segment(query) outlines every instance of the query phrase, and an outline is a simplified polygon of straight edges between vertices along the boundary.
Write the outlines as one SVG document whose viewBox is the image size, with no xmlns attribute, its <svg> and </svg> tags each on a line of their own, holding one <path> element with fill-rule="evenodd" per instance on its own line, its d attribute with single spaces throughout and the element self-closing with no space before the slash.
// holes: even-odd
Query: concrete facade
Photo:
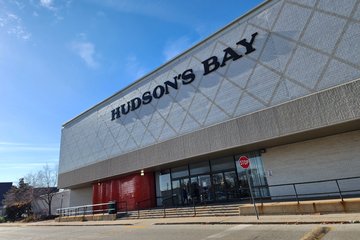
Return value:
<svg viewBox="0 0 360 240">
<path fill-rule="evenodd" d="M 74 206 L 87 205 L 92 204 L 92 187 L 86 187 L 82 188 L 76 189 L 71 189 L 70 196 L 69 204 L 70 206 Z"/>
<path fill-rule="evenodd" d="M 271 171 L 271 176 L 266 177 L 270 186 L 278 184 L 325 180 L 352 177 L 358 177 L 360 166 L 360 131 L 358 130 L 316 139 L 280 146 L 267 149 L 263 156 L 264 167 L 267 172 Z M 328 192 L 337 192 L 337 187 L 335 182 L 329 182 L 310 185 L 297 186 L 298 194 L 316 192 L 320 190 Z M 271 196 L 283 195 L 293 191 L 292 186 L 276 187 L 269 189 Z M 357 185 L 360 181 L 358 180 L 348 180 L 339 182 L 342 190 L 358 189 Z"/>
<path fill-rule="evenodd" d="M 143 169 L 151 170 L 162 164 L 169 164 L 183 160 L 206 157 L 210 154 L 223 153 L 233 154 L 250 150 L 270 147 L 286 143 L 299 141 L 346 131 L 360 129 L 359 119 L 360 115 L 359 107 L 360 81 L 355 81 L 326 91 L 258 112 L 243 117 L 201 130 L 152 146 L 95 164 L 59 175 L 59 186 L 75 186 L 85 184 L 97 180 Z"/>
<path fill-rule="evenodd" d="M 337 149 L 336 155 L 347 160 L 355 176 L 360 175 L 357 160 L 358 151 L 349 151 L 349 147 L 357 147 L 360 124 L 360 0 L 332 1 L 315 0 L 309 1 L 271 0 L 261 5 L 195 46 L 109 98 L 64 124 L 62 131 L 58 185 L 62 188 L 74 188 L 70 201 L 71 206 L 91 203 L 91 184 L 115 177 L 144 171 L 155 171 L 195 161 L 262 149 L 268 151 L 263 155 L 265 167 L 269 169 L 272 164 L 284 164 L 283 169 L 278 165 L 271 169 L 274 173 L 269 179 L 269 184 L 288 183 L 293 180 L 306 181 L 324 177 L 347 176 L 343 174 L 332 175 L 333 171 L 323 163 L 336 165 L 334 157 L 327 163 L 324 158 Z M 297 166 L 299 159 L 307 158 L 316 155 L 314 171 Z M 327 153 L 325 147 L 339 137 L 350 144 L 337 146 Z M 290 168 L 298 169 L 292 177 L 286 178 Z M 316 142 L 304 152 L 308 140 Z M 300 176 L 302 171 L 309 173 Z M 321 170 L 321 174 L 312 175 Z M 147 101 L 150 94 L 152 99 Z"/>
</svg>

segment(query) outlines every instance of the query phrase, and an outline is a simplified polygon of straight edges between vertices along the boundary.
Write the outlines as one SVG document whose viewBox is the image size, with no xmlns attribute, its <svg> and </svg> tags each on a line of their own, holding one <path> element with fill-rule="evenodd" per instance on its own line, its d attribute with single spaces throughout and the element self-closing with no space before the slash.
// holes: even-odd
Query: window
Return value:
<svg viewBox="0 0 360 240">
<path fill-rule="evenodd" d="M 190 175 L 197 175 L 201 174 L 208 173 L 210 172 L 210 168 L 209 163 L 208 161 L 204 161 L 206 162 L 201 162 L 193 164 L 190 164 Z"/>
<path fill-rule="evenodd" d="M 234 164 L 234 160 L 232 156 L 228 157 L 227 157 L 211 160 L 211 169 L 213 172 L 226 170 L 233 169 L 235 168 Z"/>
<path fill-rule="evenodd" d="M 188 166 L 186 165 L 187 166 L 183 166 L 176 168 L 171 169 L 171 174 L 173 179 L 177 178 L 184 177 L 188 176 L 189 172 L 188 174 Z"/>
</svg>

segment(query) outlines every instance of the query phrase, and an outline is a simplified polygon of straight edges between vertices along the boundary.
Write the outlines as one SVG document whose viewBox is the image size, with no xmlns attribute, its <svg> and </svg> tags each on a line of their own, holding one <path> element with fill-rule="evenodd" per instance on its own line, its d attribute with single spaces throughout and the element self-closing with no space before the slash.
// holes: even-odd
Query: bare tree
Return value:
<svg viewBox="0 0 360 240">
<path fill-rule="evenodd" d="M 52 168 L 47 164 L 45 165 L 44 165 L 42 169 L 35 173 L 31 173 L 26 176 L 25 178 L 28 183 L 33 187 L 33 199 L 35 200 L 39 200 L 43 201 L 46 205 L 48 209 L 48 215 L 51 216 L 52 214 L 51 210 L 52 202 L 53 199 L 56 194 L 57 190 L 57 173 L 56 168 Z"/>
</svg>

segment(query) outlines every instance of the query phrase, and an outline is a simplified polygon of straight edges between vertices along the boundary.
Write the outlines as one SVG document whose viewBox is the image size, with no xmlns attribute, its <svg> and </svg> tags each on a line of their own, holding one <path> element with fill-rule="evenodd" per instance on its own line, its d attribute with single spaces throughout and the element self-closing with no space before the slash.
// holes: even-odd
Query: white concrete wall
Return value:
<svg viewBox="0 0 360 240">
<path fill-rule="evenodd" d="M 62 208 L 66 208 L 70 206 L 70 190 L 62 190 L 62 191 L 55 193 L 57 194 L 53 197 L 51 207 L 51 211 L 52 215 L 56 215 L 56 210 Z M 32 202 L 32 209 L 35 214 L 40 215 L 47 215 L 48 213 L 48 206 L 43 199 L 36 199 L 36 200 Z"/>
<path fill-rule="evenodd" d="M 332 179 L 337 178 L 353 177 L 360 176 L 360 131 L 354 131 L 345 133 L 287 145 L 267 149 L 263 156 L 264 167 L 266 172 L 271 171 L 272 176 L 268 176 L 268 184 L 270 185 Z M 337 191 L 336 182 L 329 183 L 320 183 L 312 185 L 303 185 L 297 187 L 298 193 L 312 193 L 322 191 Z M 357 180 L 341 181 L 340 184 L 341 189 L 347 190 L 360 189 L 360 179 Z M 288 194 L 294 194 L 293 187 L 288 187 L 278 187 L 270 188 L 270 192 L 272 196 Z"/>
<path fill-rule="evenodd" d="M 92 204 L 92 187 L 87 187 L 83 188 L 71 189 L 70 198 L 70 207 L 85 205 Z"/>
</svg>

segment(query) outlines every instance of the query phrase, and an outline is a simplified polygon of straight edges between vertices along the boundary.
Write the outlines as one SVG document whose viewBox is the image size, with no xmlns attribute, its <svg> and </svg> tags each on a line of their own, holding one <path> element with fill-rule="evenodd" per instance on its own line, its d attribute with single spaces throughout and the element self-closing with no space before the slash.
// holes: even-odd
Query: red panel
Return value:
<svg viewBox="0 0 360 240">
<path fill-rule="evenodd" d="M 126 202 L 129 210 L 133 210 L 137 209 L 137 202 L 140 208 L 149 208 L 155 206 L 155 188 L 154 177 L 153 173 L 147 173 L 143 176 L 137 173 L 128 176 L 110 180 L 99 183 L 93 184 L 93 204 L 102 203 L 106 203 L 110 201 L 114 201 L 118 202 L 118 207 L 123 207 L 125 206 L 124 202 Z"/>
</svg>

